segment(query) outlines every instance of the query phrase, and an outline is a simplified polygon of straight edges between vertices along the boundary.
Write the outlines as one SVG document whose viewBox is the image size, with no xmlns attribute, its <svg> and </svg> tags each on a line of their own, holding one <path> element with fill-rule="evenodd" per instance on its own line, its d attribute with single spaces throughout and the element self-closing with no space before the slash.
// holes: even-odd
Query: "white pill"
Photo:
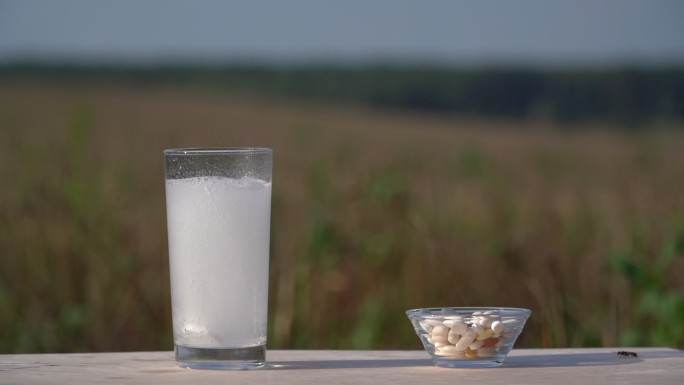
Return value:
<svg viewBox="0 0 684 385">
<path fill-rule="evenodd" d="M 471 330 L 467 330 L 461 337 L 459 341 L 455 344 L 455 347 L 460 351 L 465 351 L 471 343 L 475 340 L 476 334 L 476 333 Z"/>
<path fill-rule="evenodd" d="M 432 340 L 435 345 L 439 344 L 437 343 L 445 344 L 448 342 L 448 338 L 447 335 L 440 334 L 438 335 L 432 335 Z"/>
<path fill-rule="evenodd" d="M 471 314 L 474 316 L 479 316 L 483 314 L 482 311 L 476 311 Z"/>
<path fill-rule="evenodd" d="M 442 335 L 446 336 L 450 330 L 450 329 L 442 324 L 436 326 L 434 326 L 431 332 L 431 334 L 433 337 Z"/>
<path fill-rule="evenodd" d="M 505 325 L 503 322 L 499 321 L 495 321 L 491 323 L 490 327 L 492 331 L 496 334 L 498 334 L 502 333 L 505 329 Z"/>
<path fill-rule="evenodd" d="M 498 313 L 498 311 L 492 310 L 488 311 L 486 311 L 482 314 L 485 315 L 489 316 L 493 315 L 497 315 Z"/>
<path fill-rule="evenodd" d="M 482 347 L 483 344 L 484 346 L 485 340 L 476 340 L 469 345 L 469 349 L 472 350 L 477 350 Z"/>
<path fill-rule="evenodd" d="M 464 352 L 462 351 L 457 350 L 455 346 L 451 345 L 446 345 L 437 350 L 435 353 L 436 354 L 444 356 L 457 357 L 464 357 Z"/>
<path fill-rule="evenodd" d="M 468 328 L 466 324 L 461 322 L 456 322 L 458 323 L 454 323 L 451 327 L 451 331 L 454 333 L 459 334 L 463 334 Z"/>
<path fill-rule="evenodd" d="M 470 330 L 474 331 L 477 334 L 483 333 L 484 329 L 480 324 L 476 323 L 475 323 L 470 326 Z"/>
<path fill-rule="evenodd" d="M 436 349 L 440 349 L 446 346 L 449 346 L 449 344 L 445 343 L 437 342 L 435 343 L 434 344 L 434 345 Z"/>
<path fill-rule="evenodd" d="M 485 316 L 481 316 L 483 317 L 480 317 L 477 323 L 483 327 L 485 328 L 490 327 L 493 321 L 491 317 Z"/>
<path fill-rule="evenodd" d="M 460 340 L 461 336 L 462 335 L 452 332 L 451 331 L 448 335 L 448 342 L 452 344 L 455 344 Z"/>
</svg>

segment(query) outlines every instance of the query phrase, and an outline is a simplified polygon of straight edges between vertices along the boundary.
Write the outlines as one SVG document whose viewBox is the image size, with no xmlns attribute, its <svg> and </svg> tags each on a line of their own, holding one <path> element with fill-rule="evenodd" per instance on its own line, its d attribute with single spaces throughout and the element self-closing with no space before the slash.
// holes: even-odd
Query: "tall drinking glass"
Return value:
<svg viewBox="0 0 684 385">
<path fill-rule="evenodd" d="M 265 363 L 267 320 L 269 251 L 271 200 L 272 150 L 265 148 L 194 148 L 165 150 L 166 196 L 173 324 L 176 361 L 181 367 L 215 369 L 246 369 L 263 367 Z"/>
</svg>

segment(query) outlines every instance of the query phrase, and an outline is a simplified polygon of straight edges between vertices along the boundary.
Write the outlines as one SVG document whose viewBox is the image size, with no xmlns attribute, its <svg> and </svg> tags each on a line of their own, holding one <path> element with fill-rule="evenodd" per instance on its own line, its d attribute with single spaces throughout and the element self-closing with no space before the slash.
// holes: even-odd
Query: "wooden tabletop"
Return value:
<svg viewBox="0 0 684 385">
<path fill-rule="evenodd" d="M 267 351 L 267 368 L 247 371 L 215 371 L 182 369 L 175 365 L 173 352 L 151 352 L 0 355 L 0 384 L 115 384 L 120 383 L 153 384 L 352 384 L 492 384 L 640 384 L 684 384 L 684 351 L 666 348 L 598 348 L 594 349 L 514 349 L 501 367 L 486 369 L 454 369 L 434 367 L 424 351 L 342 351 L 320 350 L 279 350 Z M 638 353 L 638 357 L 624 357 L 616 355 L 619 350 L 627 350 Z"/>
</svg>

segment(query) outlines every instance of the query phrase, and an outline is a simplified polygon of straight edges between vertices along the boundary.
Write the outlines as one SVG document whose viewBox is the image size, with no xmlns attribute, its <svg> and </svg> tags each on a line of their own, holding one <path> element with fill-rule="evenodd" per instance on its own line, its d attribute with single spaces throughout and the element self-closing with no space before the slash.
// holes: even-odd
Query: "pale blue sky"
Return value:
<svg viewBox="0 0 684 385">
<path fill-rule="evenodd" d="M 92 0 L 0 0 L 0 60 L 33 57 L 67 59 L 141 61 L 170 59 L 195 60 L 229 60 L 250 58 L 274 61 L 307 61 L 311 59 L 352 62 L 385 58 L 456 63 L 496 62 L 501 59 L 535 63 L 609 63 L 625 61 L 652 64 L 667 62 L 684 63 L 684 0 L 475 0 L 471 1 L 417 0 L 289 0 L 219 1 L 139 0 L 96 1 Z"/>
</svg>

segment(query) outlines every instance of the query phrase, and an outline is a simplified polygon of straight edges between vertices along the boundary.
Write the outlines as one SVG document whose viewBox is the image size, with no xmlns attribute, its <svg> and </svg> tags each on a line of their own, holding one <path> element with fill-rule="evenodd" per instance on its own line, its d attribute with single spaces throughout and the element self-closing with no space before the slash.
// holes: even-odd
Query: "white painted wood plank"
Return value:
<svg viewBox="0 0 684 385">
<path fill-rule="evenodd" d="M 266 369 L 246 371 L 210 371 L 183 369 L 175 366 L 173 352 L 139 352 L 115 353 L 0 355 L 0 384 L 116 384 L 133 383 L 156 384 L 333 384 L 447 384 L 480 382 L 486 384 L 597 384 L 618 383 L 622 385 L 637 384 L 684 384 L 684 351 L 665 348 L 633 348 L 628 350 L 638 352 L 638 357 L 618 357 L 616 352 L 623 349 L 600 348 L 596 349 L 514 349 L 502 367 L 487 369 L 451 369 L 434 367 L 424 351 L 350 351 L 280 350 L 268 351 Z"/>
</svg>

